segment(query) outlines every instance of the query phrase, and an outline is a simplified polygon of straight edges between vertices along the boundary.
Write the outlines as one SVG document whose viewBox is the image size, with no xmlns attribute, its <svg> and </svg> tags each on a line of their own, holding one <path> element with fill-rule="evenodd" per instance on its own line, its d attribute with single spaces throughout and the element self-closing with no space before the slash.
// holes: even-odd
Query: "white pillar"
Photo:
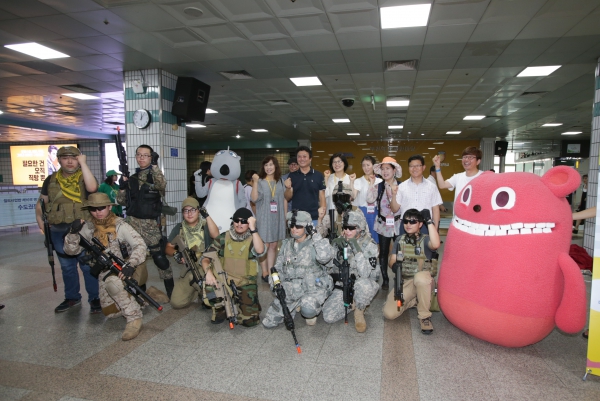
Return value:
<svg viewBox="0 0 600 401">
<path fill-rule="evenodd" d="M 592 125 L 589 164 L 588 182 L 587 203 L 588 208 L 597 205 L 598 189 L 598 175 L 600 139 L 600 57 L 595 72 L 595 92 L 592 119 Z M 587 252 L 592 256 L 594 255 L 594 245 L 596 218 L 591 219 L 587 219 L 585 223 L 585 228 L 583 245 Z"/>
</svg>

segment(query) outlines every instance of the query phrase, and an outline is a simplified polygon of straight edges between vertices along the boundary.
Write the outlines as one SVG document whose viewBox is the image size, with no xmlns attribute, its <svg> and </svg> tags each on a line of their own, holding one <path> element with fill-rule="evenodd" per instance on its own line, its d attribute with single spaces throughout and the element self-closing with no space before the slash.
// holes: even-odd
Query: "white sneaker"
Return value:
<svg viewBox="0 0 600 401">
<path fill-rule="evenodd" d="M 308 326 L 312 326 L 316 325 L 317 321 L 317 317 L 312 317 L 314 318 L 309 318 L 305 319 Z"/>
</svg>

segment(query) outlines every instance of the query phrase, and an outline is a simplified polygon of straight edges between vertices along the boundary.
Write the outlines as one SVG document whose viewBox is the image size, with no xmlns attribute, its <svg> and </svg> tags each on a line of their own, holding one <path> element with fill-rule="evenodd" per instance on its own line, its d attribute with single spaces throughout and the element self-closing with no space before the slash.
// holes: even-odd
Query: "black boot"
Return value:
<svg viewBox="0 0 600 401">
<path fill-rule="evenodd" d="M 170 300 L 174 287 L 174 282 L 173 278 L 169 278 L 171 279 L 167 279 L 163 280 L 164 282 L 165 287 L 167 295 L 169 298 Z"/>
<path fill-rule="evenodd" d="M 380 259 L 380 267 L 383 281 L 382 282 L 381 289 L 385 291 L 389 290 L 389 284 L 388 267 L 388 263 L 387 259 Z"/>
</svg>

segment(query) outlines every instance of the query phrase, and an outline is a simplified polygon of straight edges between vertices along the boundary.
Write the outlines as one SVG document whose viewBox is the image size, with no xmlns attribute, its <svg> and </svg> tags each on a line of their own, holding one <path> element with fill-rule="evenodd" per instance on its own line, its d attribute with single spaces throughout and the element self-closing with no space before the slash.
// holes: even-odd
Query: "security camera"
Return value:
<svg viewBox="0 0 600 401">
<path fill-rule="evenodd" d="M 342 104 L 346 107 L 352 107 L 354 104 L 354 99 L 350 98 L 346 98 L 342 99 Z"/>
</svg>

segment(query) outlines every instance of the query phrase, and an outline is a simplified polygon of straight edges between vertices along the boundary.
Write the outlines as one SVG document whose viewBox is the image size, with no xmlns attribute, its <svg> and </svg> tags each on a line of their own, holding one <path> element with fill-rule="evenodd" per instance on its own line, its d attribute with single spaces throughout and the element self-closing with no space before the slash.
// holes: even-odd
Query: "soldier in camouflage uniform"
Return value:
<svg viewBox="0 0 600 401">
<path fill-rule="evenodd" d="M 345 212 L 343 216 L 343 236 L 333 240 L 332 245 L 337 248 L 337 259 L 341 264 L 343 260 L 343 250 L 346 246 L 347 257 L 350 267 L 350 275 L 355 275 L 356 279 L 354 285 L 354 303 L 351 307 L 354 309 L 355 327 L 358 332 L 365 332 L 367 327 L 364 315 L 365 308 L 369 305 L 379 289 L 378 278 L 378 246 L 372 239 L 364 216 L 361 210 Z M 345 309 L 343 299 L 343 283 L 336 283 L 335 289 L 332 294 L 326 301 L 323 307 L 323 317 L 326 322 L 333 323 L 345 317 Z M 338 268 L 334 267 L 333 271 L 338 274 Z M 333 277 L 339 277 L 336 273 Z"/>
<path fill-rule="evenodd" d="M 323 208 L 319 210 L 317 231 L 322 237 L 335 238 L 342 236 L 342 217 L 345 212 L 357 208 L 352 206 L 351 201 L 352 192 L 349 186 L 343 187 L 341 191 L 339 187 L 334 188 L 332 197 L 334 208 L 326 212 Z M 332 215 L 334 220 L 334 226 L 333 224 L 334 231 L 332 234 L 331 229 L 332 227 L 331 222 Z"/>
<path fill-rule="evenodd" d="M 227 274 L 227 279 L 233 281 L 239 292 L 239 298 L 234 299 L 238 310 L 237 320 L 244 326 L 249 327 L 256 326 L 260 321 L 259 316 L 261 309 L 258 297 L 257 279 L 258 275 L 258 259 L 266 253 L 267 249 L 256 228 L 256 220 L 249 209 L 244 207 L 237 210 L 232 217 L 233 223 L 229 230 L 221 234 L 213 240 L 212 244 L 203 255 L 202 266 L 206 273 L 205 280 L 204 303 L 213 308 L 211 323 L 218 324 L 224 322 L 226 318 L 225 303 L 220 301 L 216 302 L 209 300 L 209 294 L 214 293 L 214 286 L 228 286 L 223 281 L 223 275 L 218 274 L 214 265 L 218 263 Z M 208 257 L 211 253 L 218 256 L 218 262 Z M 223 288 L 231 294 L 230 288 Z"/>
<path fill-rule="evenodd" d="M 170 299 L 174 287 L 173 272 L 165 253 L 167 239 L 162 235 L 159 223 L 161 213 L 162 203 L 167 183 L 163 173 L 157 165 L 159 156 L 149 145 L 140 145 L 136 150 L 136 160 L 139 166 L 134 174 L 129 178 L 122 176 L 119 186 L 120 190 L 117 196 L 117 203 L 126 206 L 126 222 L 130 225 L 141 235 L 147 246 L 158 270 L 159 276 L 164 282 L 167 295 Z M 161 302 L 166 302 L 157 293 L 148 294 Z"/>
<path fill-rule="evenodd" d="M 75 220 L 71 225 L 69 232 L 65 237 L 64 249 L 67 254 L 74 255 L 81 253 L 84 249 L 79 245 L 80 235 L 90 241 L 92 237 L 98 238 L 107 249 L 115 255 L 128 261 L 131 267 L 124 268 L 118 277 L 107 270 L 102 271 L 100 265 L 91 266 L 90 273 L 99 279 L 99 290 L 100 302 L 104 315 L 110 318 L 121 316 L 126 317 L 127 323 L 122 339 L 126 341 L 137 337 L 142 327 L 142 311 L 136 300 L 127 293 L 122 280 L 123 276 L 136 278 L 135 267 L 145 260 L 146 252 L 146 246 L 141 236 L 121 218 L 116 216 L 109 208 L 114 205 L 106 194 L 98 192 L 89 196 L 86 207 L 92 217 L 89 221 L 81 220 Z M 129 258 L 121 252 L 122 244 L 126 247 Z"/>
<path fill-rule="evenodd" d="M 333 289 L 333 280 L 327 272 L 326 264 L 330 262 L 335 255 L 335 251 L 327 239 L 322 238 L 320 234 L 312 232 L 313 228 L 311 215 L 307 212 L 295 210 L 287 213 L 288 226 L 290 230 L 291 238 L 284 239 L 274 267 L 279 273 L 280 280 L 286 293 L 286 302 L 293 317 L 299 311 L 306 320 L 307 325 L 315 325 L 323 304 Z M 279 301 L 276 297 L 270 306 L 262 323 L 267 328 L 275 327 L 283 322 L 283 313 Z M 269 282 L 272 288 L 272 279 L 269 275 Z"/>
</svg>

